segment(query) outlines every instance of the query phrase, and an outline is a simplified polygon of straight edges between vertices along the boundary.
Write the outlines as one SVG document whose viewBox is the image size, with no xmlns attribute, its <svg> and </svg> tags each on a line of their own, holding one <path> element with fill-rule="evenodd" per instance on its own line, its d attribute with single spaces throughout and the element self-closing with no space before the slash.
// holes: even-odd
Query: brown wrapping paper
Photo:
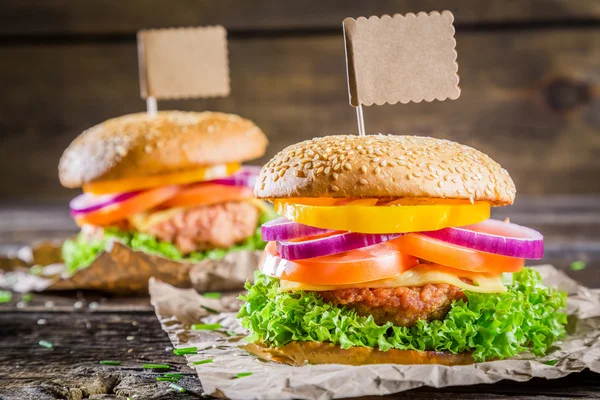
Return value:
<svg viewBox="0 0 600 400">
<path fill-rule="evenodd" d="M 537 267 L 544 278 L 544 283 L 568 292 L 569 335 L 561 342 L 557 342 L 555 350 L 541 359 L 527 354 L 514 359 L 451 367 L 438 365 L 400 365 L 388 364 L 359 366 L 331 365 L 314 365 L 297 367 L 258 360 L 243 349 L 244 342 L 241 336 L 230 336 L 224 331 L 232 331 L 242 335 L 244 331 L 235 320 L 235 314 L 240 304 L 233 293 L 218 300 L 204 298 L 193 290 L 179 289 L 154 279 L 150 283 L 151 300 L 163 328 L 168 334 L 174 346 L 181 347 L 198 346 L 199 354 L 186 356 L 189 362 L 211 358 L 214 362 L 194 367 L 207 394 L 235 399 L 321 399 L 390 394 L 424 386 L 439 387 L 493 383 L 501 380 L 526 381 L 535 377 L 554 379 L 588 368 L 600 374 L 600 289 L 588 289 L 578 284 L 563 273 L 551 266 Z M 190 331 L 189 325 L 198 322 L 209 323 L 219 322 L 224 328 L 219 331 Z M 217 315 L 208 313 L 201 305 L 222 311 Z M 251 376 L 235 379 L 239 372 L 252 372 Z M 546 365 L 543 361 L 556 361 L 556 365 Z"/>
<path fill-rule="evenodd" d="M 251 278 L 261 253 L 257 251 L 241 251 L 228 253 L 223 260 L 204 260 L 196 263 L 176 261 L 134 250 L 116 241 L 112 241 L 90 266 L 69 276 L 61 258 L 61 242 L 40 242 L 22 249 L 12 256 L 0 258 L 0 288 L 21 292 L 57 291 L 70 290 L 95 290 L 109 293 L 128 294 L 147 293 L 149 277 L 154 277 L 177 287 L 193 287 L 201 291 L 213 291 L 241 289 L 245 281 Z M 32 274 L 31 266 L 42 266 L 37 274 Z"/>
</svg>

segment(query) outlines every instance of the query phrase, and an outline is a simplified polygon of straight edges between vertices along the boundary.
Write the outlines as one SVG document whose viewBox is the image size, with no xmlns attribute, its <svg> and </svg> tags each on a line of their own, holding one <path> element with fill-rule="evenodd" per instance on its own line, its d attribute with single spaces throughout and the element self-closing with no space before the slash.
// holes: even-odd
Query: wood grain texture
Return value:
<svg viewBox="0 0 600 400">
<path fill-rule="evenodd" d="M 451 139 L 473 146 L 486 153 L 508 169 L 515 181 L 519 194 L 600 193 L 600 97 L 600 29 L 587 28 L 575 30 L 536 30 L 483 33 L 468 32 L 457 35 L 462 94 L 456 101 L 373 107 L 365 108 L 366 131 L 401 134 L 422 134 Z M 57 162 L 63 150 L 82 130 L 107 118 L 142 110 L 145 106 L 138 96 L 137 65 L 135 43 L 128 41 L 113 43 L 48 44 L 0 47 L 0 59 L 11 61 L 0 63 L 0 84 L 5 91 L 0 100 L 0 134 L 2 150 L 0 163 L 4 183 L 0 187 L 0 198 L 68 198 L 74 193 L 60 188 L 56 174 Z M 264 130 L 271 142 L 266 156 L 256 162 L 263 162 L 289 144 L 316 136 L 356 132 L 354 109 L 348 106 L 342 36 L 337 34 L 296 37 L 272 37 L 232 40 L 230 44 L 232 96 L 222 99 L 160 102 L 160 109 L 213 110 L 237 113 L 253 120 Z"/>
<path fill-rule="evenodd" d="M 600 3 L 595 1 L 563 0 L 498 1 L 488 0 L 454 0 L 450 3 L 442 0 L 345 0 L 342 7 L 339 2 L 314 0 L 298 1 L 284 1 L 264 0 L 248 1 L 222 0 L 217 2 L 209 0 L 155 0 L 150 3 L 143 0 L 88 2 L 72 0 L 21 0 L 5 2 L 0 7 L 0 35 L 81 34 L 134 34 L 138 29 L 177 26 L 191 26 L 211 24 L 221 24 L 231 30 L 286 30 L 341 29 L 341 22 L 346 17 L 353 17 L 449 9 L 455 14 L 458 24 L 509 23 L 560 21 L 581 21 L 600 20 Z"/>
</svg>

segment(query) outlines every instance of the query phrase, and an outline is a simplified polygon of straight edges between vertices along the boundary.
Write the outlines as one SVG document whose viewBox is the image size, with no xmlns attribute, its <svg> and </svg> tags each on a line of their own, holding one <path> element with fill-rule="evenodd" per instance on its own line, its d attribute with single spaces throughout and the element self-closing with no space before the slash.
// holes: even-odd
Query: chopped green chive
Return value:
<svg viewBox="0 0 600 400">
<path fill-rule="evenodd" d="M 10 291 L 0 290 L 0 303 L 7 303 L 11 301 L 12 299 L 12 294 Z"/>
<path fill-rule="evenodd" d="M 120 361 L 108 360 L 101 360 L 99 363 L 102 365 L 110 365 L 117 366 L 121 364 L 121 362 Z"/>
<path fill-rule="evenodd" d="M 41 275 L 43 271 L 43 267 L 40 265 L 36 265 L 32 267 L 31 267 L 28 272 L 32 275 Z"/>
<path fill-rule="evenodd" d="M 172 383 L 168 386 L 172 389 L 180 393 L 185 393 L 186 391 L 186 389 L 181 386 L 180 386 L 175 383 Z"/>
<path fill-rule="evenodd" d="M 191 325 L 191 330 L 216 330 L 222 328 L 221 324 L 219 323 L 216 323 L 212 324 L 195 324 Z"/>
<path fill-rule="evenodd" d="M 209 313 L 218 314 L 219 314 L 219 311 L 216 310 L 212 308 L 205 306 L 202 305 L 201 308 L 202 308 L 209 312 Z"/>
<path fill-rule="evenodd" d="M 195 354 L 198 352 L 198 348 L 196 347 L 187 347 L 189 348 L 184 348 L 174 349 L 173 352 L 176 355 L 180 356 L 186 354 Z"/>
<path fill-rule="evenodd" d="M 237 374 L 237 378 L 242 378 L 248 376 L 250 376 L 254 373 L 250 372 L 242 372 Z"/>
<path fill-rule="evenodd" d="M 572 262 L 570 266 L 571 270 L 576 271 L 582 270 L 586 268 L 587 264 L 583 261 L 579 260 L 579 261 Z"/>
<path fill-rule="evenodd" d="M 238 334 L 236 332 L 232 331 L 226 331 L 226 334 L 230 336 L 237 336 Z"/>
<path fill-rule="evenodd" d="M 203 297 L 211 299 L 220 299 L 221 297 L 221 293 L 219 292 L 205 292 L 207 293 L 203 293 Z"/>
<path fill-rule="evenodd" d="M 544 364 L 553 366 L 554 365 L 558 363 L 558 360 L 551 360 L 543 362 Z"/>
<path fill-rule="evenodd" d="M 206 360 L 195 361 L 191 363 L 194 365 L 200 365 L 210 363 L 214 362 L 213 361 L 212 359 L 204 359 Z"/>
<path fill-rule="evenodd" d="M 38 343 L 39 345 L 48 349 L 54 349 L 54 345 L 50 342 L 45 340 L 40 340 Z"/>
<path fill-rule="evenodd" d="M 164 372 L 163 377 L 175 378 L 179 379 L 183 378 L 183 374 L 177 373 L 165 373 Z"/>
<path fill-rule="evenodd" d="M 33 295 L 31 293 L 27 293 L 22 296 L 22 301 L 25 302 L 29 302 L 33 299 Z"/>
<path fill-rule="evenodd" d="M 143 364 L 142 367 L 146 369 L 170 369 L 170 365 L 162 364 L 155 364 L 150 363 L 146 364 Z"/>
<path fill-rule="evenodd" d="M 162 381 L 173 382 L 175 383 L 178 382 L 179 379 L 178 379 L 174 377 L 156 377 L 157 382 L 158 381 Z"/>
</svg>

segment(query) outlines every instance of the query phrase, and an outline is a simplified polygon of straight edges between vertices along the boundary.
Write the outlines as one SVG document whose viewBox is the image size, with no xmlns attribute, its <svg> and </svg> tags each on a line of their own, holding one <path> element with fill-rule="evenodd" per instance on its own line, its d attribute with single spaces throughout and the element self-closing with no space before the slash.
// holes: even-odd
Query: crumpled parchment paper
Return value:
<svg viewBox="0 0 600 400">
<path fill-rule="evenodd" d="M 240 251 L 228 253 L 223 260 L 204 260 L 197 262 L 174 261 L 163 257 L 133 250 L 117 241 L 109 242 L 106 248 L 89 267 L 69 275 L 61 257 L 61 241 L 46 241 L 24 247 L 12 255 L 0 258 L 0 288 L 21 292 L 59 291 L 68 290 L 92 290 L 120 294 L 132 294 L 147 293 L 149 277 L 154 277 L 177 287 L 194 288 L 200 291 L 213 291 L 241 289 L 245 281 L 251 278 L 261 255 L 261 251 Z"/>
<path fill-rule="evenodd" d="M 552 266 L 536 267 L 544 278 L 544 282 L 568 293 L 569 334 L 549 354 L 541 359 L 527 353 L 519 358 L 461 366 L 421 365 L 399 365 L 391 364 L 356 366 L 334 365 L 312 365 L 297 367 L 259 360 L 243 349 L 245 331 L 234 318 L 240 304 L 236 293 L 224 295 L 221 299 L 206 299 L 192 289 L 178 289 L 153 278 L 149 285 L 151 300 L 161 324 L 175 347 L 198 347 L 199 353 L 186 356 L 189 362 L 212 359 L 212 363 L 194 366 L 206 393 L 214 396 L 235 399 L 320 399 L 389 394 L 424 386 L 438 387 L 492 383 L 502 380 L 526 381 L 535 377 L 554 379 L 588 368 L 600 374 L 600 289 L 589 289 L 582 286 Z M 191 331 L 190 325 L 196 323 L 213 323 L 220 322 L 223 328 L 217 331 Z M 222 311 L 218 314 L 211 314 L 201 306 Z M 251 376 L 237 378 L 237 373 L 252 372 Z M 556 361 L 556 365 L 546 365 L 547 361 Z"/>
</svg>

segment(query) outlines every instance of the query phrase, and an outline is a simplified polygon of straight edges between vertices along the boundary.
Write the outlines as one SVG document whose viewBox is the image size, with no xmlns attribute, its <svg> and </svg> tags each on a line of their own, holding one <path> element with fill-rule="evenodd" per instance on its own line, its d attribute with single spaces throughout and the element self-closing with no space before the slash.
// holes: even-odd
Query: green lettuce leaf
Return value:
<svg viewBox="0 0 600 400">
<path fill-rule="evenodd" d="M 220 260 L 229 252 L 245 250 L 263 250 L 267 244 L 261 238 L 260 226 L 274 217 L 272 212 L 262 212 L 259 217 L 259 224 L 254 234 L 243 242 L 226 249 L 215 249 L 199 252 L 193 252 L 187 255 L 182 254 L 173 243 L 162 241 L 151 235 L 137 232 L 127 232 L 112 228 L 105 228 L 103 238 L 90 240 L 80 233 L 75 239 L 66 240 L 62 247 L 62 257 L 69 274 L 73 274 L 79 270 L 88 267 L 105 248 L 109 240 L 116 240 L 135 250 L 157 255 L 174 260 L 200 261 L 206 259 Z"/>
<path fill-rule="evenodd" d="M 371 317 L 359 317 L 354 311 L 325 302 L 315 292 L 279 292 L 279 281 L 257 271 L 254 284 L 246 283 L 247 294 L 239 298 L 245 302 L 237 316 L 242 325 L 250 331 L 249 342 L 262 341 L 275 346 L 281 346 L 292 341 L 304 341 L 327 342 L 339 345 L 345 349 L 355 346 L 376 347 L 384 351 L 389 349 L 449 351 L 453 353 L 472 351 L 475 361 L 507 358 L 528 350 L 537 355 L 545 354 L 553 342 L 565 335 L 566 315 L 563 311 L 566 306 L 566 294 L 543 285 L 539 273 L 532 268 L 524 268 L 521 272 L 515 273 L 507 292 L 491 294 L 465 292 L 468 301 L 455 301 L 444 320 L 420 321 L 413 327 L 398 327 L 391 324 L 377 325 Z"/>
</svg>

